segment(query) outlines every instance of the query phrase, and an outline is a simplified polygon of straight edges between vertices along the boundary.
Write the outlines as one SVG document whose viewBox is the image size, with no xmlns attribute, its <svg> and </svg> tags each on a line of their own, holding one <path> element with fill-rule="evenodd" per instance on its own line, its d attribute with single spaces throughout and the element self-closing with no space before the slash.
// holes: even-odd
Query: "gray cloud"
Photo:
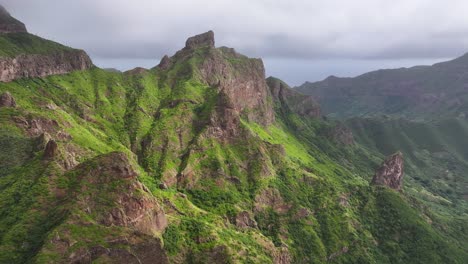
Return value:
<svg viewBox="0 0 468 264">
<path fill-rule="evenodd" d="M 2 4 L 16 17 L 25 22 L 30 32 L 75 47 L 85 49 L 96 61 L 151 60 L 157 61 L 163 54 L 172 54 L 183 46 L 186 37 L 211 29 L 215 31 L 217 44 L 233 47 L 249 56 L 265 58 L 268 67 L 268 61 L 296 63 L 303 65 L 304 60 L 312 61 L 335 60 L 357 61 L 373 60 L 377 69 L 376 60 L 412 60 L 416 63 L 423 60 L 453 57 L 468 51 L 468 17 L 465 13 L 468 8 L 468 2 L 461 0 L 444 1 L 434 0 L 357 0 L 353 1 L 327 0 L 236 0 L 197 0 L 173 0 L 169 1 L 151 0 L 2 0 Z M 294 76 L 287 72 L 291 67 L 284 64 L 285 76 Z M 304 73 L 303 80 L 311 79 Z"/>
</svg>

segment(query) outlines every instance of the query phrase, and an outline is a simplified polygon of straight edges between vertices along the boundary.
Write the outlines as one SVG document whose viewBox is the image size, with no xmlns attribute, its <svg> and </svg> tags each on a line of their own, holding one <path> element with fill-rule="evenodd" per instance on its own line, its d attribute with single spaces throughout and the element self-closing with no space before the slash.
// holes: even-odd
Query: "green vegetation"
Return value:
<svg viewBox="0 0 468 264">
<path fill-rule="evenodd" d="M 336 127 L 336 122 L 300 116 L 270 98 L 266 99 L 275 105 L 276 121 L 264 127 L 242 115 L 230 129 L 235 130 L 235 136 L 218 135 L 213 126 L 219 119 L 224 126 L 223 96 L 216 87 L 209 86 L 198 68 L 208 58 L 226 60 L 226 76 L 213 76 L 215 80 L 236 78 L 259 61 L 233 54 L 231 50 L 202 47 L 189 53 L 185 51 L 173 57 L 173 65 L 165 70 L 158 68 L 139 74 L 108 72 L 97 68 L 65 75 L 0 83 L 0 94 L 8 90 L 15 98 L 18 105 L 17 109 L 0 108 L 0 262 L 16 263 L 33 262 L 41 263 L 66 262 L 73 253 L 85 251 L 99 252 L 101 248 L 134 251 L 137 245 L 148 244 L 157 248 L 159 239 L 169 261 L 176 263 L 271 263 L 280 256 L 297 263 L 464 263 L 468 258 L 464 245 L 468 240 L 462 214 L 432 214 L 414 190 L 435 194 L 431 188 L 411 182 L 407 192 L 400 194 L 385 189 L 369 187 L 368 182 L 382 158 L 382 149 L 369 144 L 343 145 L 331 137 L 329 132 Z M 168 224 L 164 231 L 142 235 L 131 225 L 106 225 L 106 213 L 113 209 L 124 210 L 118 195 L 127 194 L 131 179 L 112 179 L 110 174 L 96 174 L 95 169 L 107 166 L 101 155 L 116 151 L 124 153 L 145 187 L 131 193 L 135 197 L 153 198 L 165 212 Z M 44 142 L 39 142 L 43 131 L 58 140 L 59 154 L 52 160 L 43 159 Z M 44 122 L 37 135 L 30 125 L 41 120 L 56 120 L 56 124 Z M 413 179 L 411 166 L 418 166 L 420 161 L 410 159 L 409 175 Z M 456 155 L 465 155 L 463 148 L 452 145 Z M 108 170 L 123 171 L 117 165 Z M 82 164 L 74 169 L 68 168 L 76 163 Z M 423 139 L 417 138 L 419 144 L 427 144 Z M 161 183 L 168 184 L 167 188 L 158 188 Z M 96 255 L 95 261 L 106 261 Z"/>
<path fill-rule="evenodd" d="M 73 50 L 70 48 L 62 45 L 58 43 L 52 41 L 46 40 L 37 36 L 27 33 L 11 33 L 7 34 L 0 34 L 0 57 L 14 57 L 21 54 L 35 54 L 46 55 L 48 54 Z"/>
</svg>

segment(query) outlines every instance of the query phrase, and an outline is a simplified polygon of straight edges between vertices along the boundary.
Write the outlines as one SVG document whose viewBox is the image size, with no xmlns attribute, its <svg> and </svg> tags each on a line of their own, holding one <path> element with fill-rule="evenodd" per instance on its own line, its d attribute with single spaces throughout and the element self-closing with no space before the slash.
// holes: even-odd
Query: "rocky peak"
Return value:
<svg viewBox="0 0 468 264">
<path fill-rule="evenodd" d="M 266 81 L 269 88 L 274 101 L 285 107 L 289 108 L 293 112 L 301 116 L 312 117 L 316 118 L 320 116 L 320 108 L 317 102 L 310 96 L 304 95 L 297 92 L 288 86 L 286 83 L 279 79 L 273 77 L 269 77 Z"/>
<path fill-rule="evenodd" d="M 25 25 L 21 22 L 11 16 L 9 12 L 2 6 L 0 4 L 0 33 L 12 33 L 27 32 Z"/>
<path fill-rule="evenodd" d="M 386 186 L 395 190 L 401 190 L 403 181 L 404 171 L 404 166 L 403 155 L 400 151 L 386 158 L 382 164 L 377 170 L 372 180 L 372 185 L 379 185 Z"/>
<path fill-rule="evenodd" d="M 14 98 L 9 92 L 6 92 L 1 95 L 0 96 L 0 107 L 16 107 L 16 102 Z"/>
<path fill-rule="evenodd" d="M 166 61 L 170 61 L 170 65 L 183 64 L 188 60 L 197 58 L 195 63 L 191 67 L 199 81 L 218 90 L 226 107 L 218 109 L 228 109 L 223 113 L 229 113 L 229 117 L 219 116 L 218 120 L 232 120 L 235 124 L 239 120 L 241 115 L 248 120 L 256 122 L 260 124 L 270 124 L 274 119 L 274 114 L 272 106 L 268 100 L 269 94 L 265 79 L 265 71 L 263 63 L 261 59 L 248 58 L 226 47 L 214 48 L 215 43 L 213 30 L 208 32 L 188 38 L 186 42 L 186 47 L 178 52 L 169 59 L 164 59 L 160 64 L 159 68 L 163 67 Z M 194 52 L 199 48 L 206 48 L 199 52 Z M 234 127 L 228 127 L 232 132 Z M 215 127 L 217 130 L 222 128 Z"/>
<path fill-rule="evenodd" d="M 188 38 L 186 42 L 185 49 L 195 49 L 199 47 L 203 47 L 207 46 L 213 48 L 215 47 L 214 32 L 210 30 L 210 31 Z"/>
<path fill-rule="evenodd" d="M 169 57 L 166 55 L 164 55 L 159 64 L 157 67 L 163 70 L 164 70 L 168 69 L 171 65 L 171 61 Z"/>
</svg>

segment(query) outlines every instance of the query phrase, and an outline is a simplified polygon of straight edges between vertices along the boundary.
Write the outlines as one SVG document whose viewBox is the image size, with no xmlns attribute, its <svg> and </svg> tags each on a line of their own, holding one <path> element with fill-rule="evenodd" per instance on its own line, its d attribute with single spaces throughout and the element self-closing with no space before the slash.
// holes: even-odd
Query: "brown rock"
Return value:
<svg viewBox="0 0 468 264">
<path fill-rule="evenodd" d="M 87 184 L 82 185 L 82 190 L 77 193 L 79 202 L 82 206 L 84 211 L 99 212 L 98 221 L 102 224 L 109 226 L 113 225 L 133 228 L 138 231 L 147 234 L 152 235 L 156 232 L 164 230 L 167 225 L 167 220 L 164 212 L 158 202 L 137 179 L 137 174 L 131 165 L 124 153 L 117 152 L 113 152 L 94 159 L 91 164 L 97 164 L 92 166 L 86 163 L 79 165 L 75 168 L 76 174 L 83 178 L 81 182 L 86 182 L 93 186 L 99 186 L 93 191 L 87 190 Z M 104 206 L 94 202 L 99 200 L 101 195 L 105 195 L 107 200 L 109 199 L 114 202 L 112 207 Z M 115 184 L 118 184 L 119 191 L 112 189 L 105 189 L 110 188 Z"/>
<path fill-rule="evenodd" d="M 274 259 L 273 259 L 275 264 L 288 264 L 292 262 L 292 259 L 290 254 L 288 248 L 283 246 L 277 249 L 274 255 Z"/>
<path fill-rule="evenodd" d="M 164 183 L 160 183 L 159 186 L 160 189 L 164 190 L 168 189 L 168 186 L 163 182 Z"/>
<path fill-rule="evenodd" d="M 242 228 L 246 228 L 250 227 L 253 228 L 257 228 L 257 224 L 255 220 L 252 219 L 249 213 L 250 212 L 244 211 L 238 213 L 235 220 L 236 222 L 236 226 Z"/>
<path fill-rule="evenodd" d="M 81 50 L 69 50 L 67 51 L 59 52 L 45 55 L 33 54 L 24 54 L 11 58 L 4 57 L 0 59 L 0 81 L 5 82 L 9 82 L 21 78 L 26 78 L 45 77 L 50 75 L 65 74 L 77 70 L 85 70 L 91 68 L 93 65 L 91 60 L 85 52 Z"/>
<path fill-rule="evenodd" d="M 381 185 L 386 186 L 395 190 L 401 190 L 403 181 L 404 171 L 404 167 L 403 154 L 400 152 L 398 152 L 386 158 L 379 169 L 376 172 L 372 180 L 372 185 Z"/>
<path fill-rule="evenodd" d="M 46 132 L 47 133 L 51 135 L 56 135 L 59 127 L 58 123 L 56 120 L 52 120 L 43 118 L 34 118 L 36 119 L 31 119 L 30 121 L 25 123 L 29 126 L 27 127 L 26 128 L 27 134 L 31 136 L 38 136 Z"/>
<path fill-rule="evenodd" d="M 354 143 L 354 139 L 352 131 L 346 126 L 340 122 L 328 131 L 328 136 L 336 142 L 347 146 L 348 145 L 353 145 Z"/>
<path fill-rule="evenodd" d="M 1 95 L 0 96 L 0 107 L 16 107 L 16 102 L 14 98 L 9 92 L 6 92 Z"/>
<path fill-rule="evenodd" d="M 239 54 L 226 54 L 223 48 L 211 50 L 205 57 L 199 68 L 202 79 L 206 84 L 215 88 L 220 92 L 220 99 L 225 105 L 223 111 L 230 115 L 240 116 L 242 114 L 249 121 L 257 122 L 262 125 L 268 125 L 274 122 L 275 118 L 272 104 L 268 97 L 269 93 L 265 78 L 265 69 L 261 59 L 251 59 Z M 230 63 L 225 57 L 231 57 L 239 63 Z"/>
<path fill-rule="evenodd" d="M 321 116 L 320 108 L 318 103 L 310 96 L 304 95 L 297 92 L 291 88 L 284 82 L 274 77 L 270 77 L 266 79 L 270 92 L 275 102 L 285 108 L 301 116 L 308 117 L 317 118 Z"/>
<path fill-rule="evenodd" d="M 2 6 L 0 4 L 0 33 L 23 33 L 27 32 L 25 25 L 21 22 L 11 16 L 7 10 Z"/>
<path fill-rule="evenodd" d="M 161 60 L 158 66 L 157 67 L 163 70 L 167 70 L 171 65 L 171 59 L 166 55 L 164 55 L 164 56 Z"/>
<path fill-rule="evenodd" d="M 138 75 L 143 74 L 149 71 L 147 70 L 149 69 L 146 69 L 141 67 L 137 67 L 133 69 L 128 71 L 124 72 L 124 74 L 131 75 Z"/>
<path fill-rule="evenodd" d="M 199 47 L 203 47 L 208 46 L 206 47 L 215 48 L 214 32 L 210 30 L 210 31 L 188 38 L 186 42 L 185 49 L 195 49 Z"/>
<path fill-rule="evenodd" d="M 49 140 L 45 148 L 43 158 L 46 159 L 51 159 L 55 157 L 57 155 L 58 151 L 58 147 L 57 143 L 53 140 Z"/>
<path fill-rule="evenodd" d="M 270 188 L 262 190 L 259 194 L 256 195 L 255 200 L 255 211 L 259 212 L 264 210 L 269 207 L 271 208 L 276 212 L 280 214 L 284 214 L 288 212 L 290 210 L 291 206 L 290 204 L 285 203 L 285 202 L 280 193 L 277 189 L 271 188 Z"/>
</svg>

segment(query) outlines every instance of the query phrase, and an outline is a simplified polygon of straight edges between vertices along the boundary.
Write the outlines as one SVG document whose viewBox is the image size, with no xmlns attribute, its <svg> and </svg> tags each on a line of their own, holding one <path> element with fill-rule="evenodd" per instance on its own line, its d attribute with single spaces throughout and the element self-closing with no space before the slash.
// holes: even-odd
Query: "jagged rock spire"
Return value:
<svg viewBox="0 0 468 264">
<path fill-rule="evenodd" d="M 386 158 L 382 164 L 377 170 L 372 180 L 372 185 L 381 185 L 386 186 L 395 190 L 401 190 L 403 182 L 404 171 L 404 166 L 403 155 L 400 151 Z"/>
</svg>

